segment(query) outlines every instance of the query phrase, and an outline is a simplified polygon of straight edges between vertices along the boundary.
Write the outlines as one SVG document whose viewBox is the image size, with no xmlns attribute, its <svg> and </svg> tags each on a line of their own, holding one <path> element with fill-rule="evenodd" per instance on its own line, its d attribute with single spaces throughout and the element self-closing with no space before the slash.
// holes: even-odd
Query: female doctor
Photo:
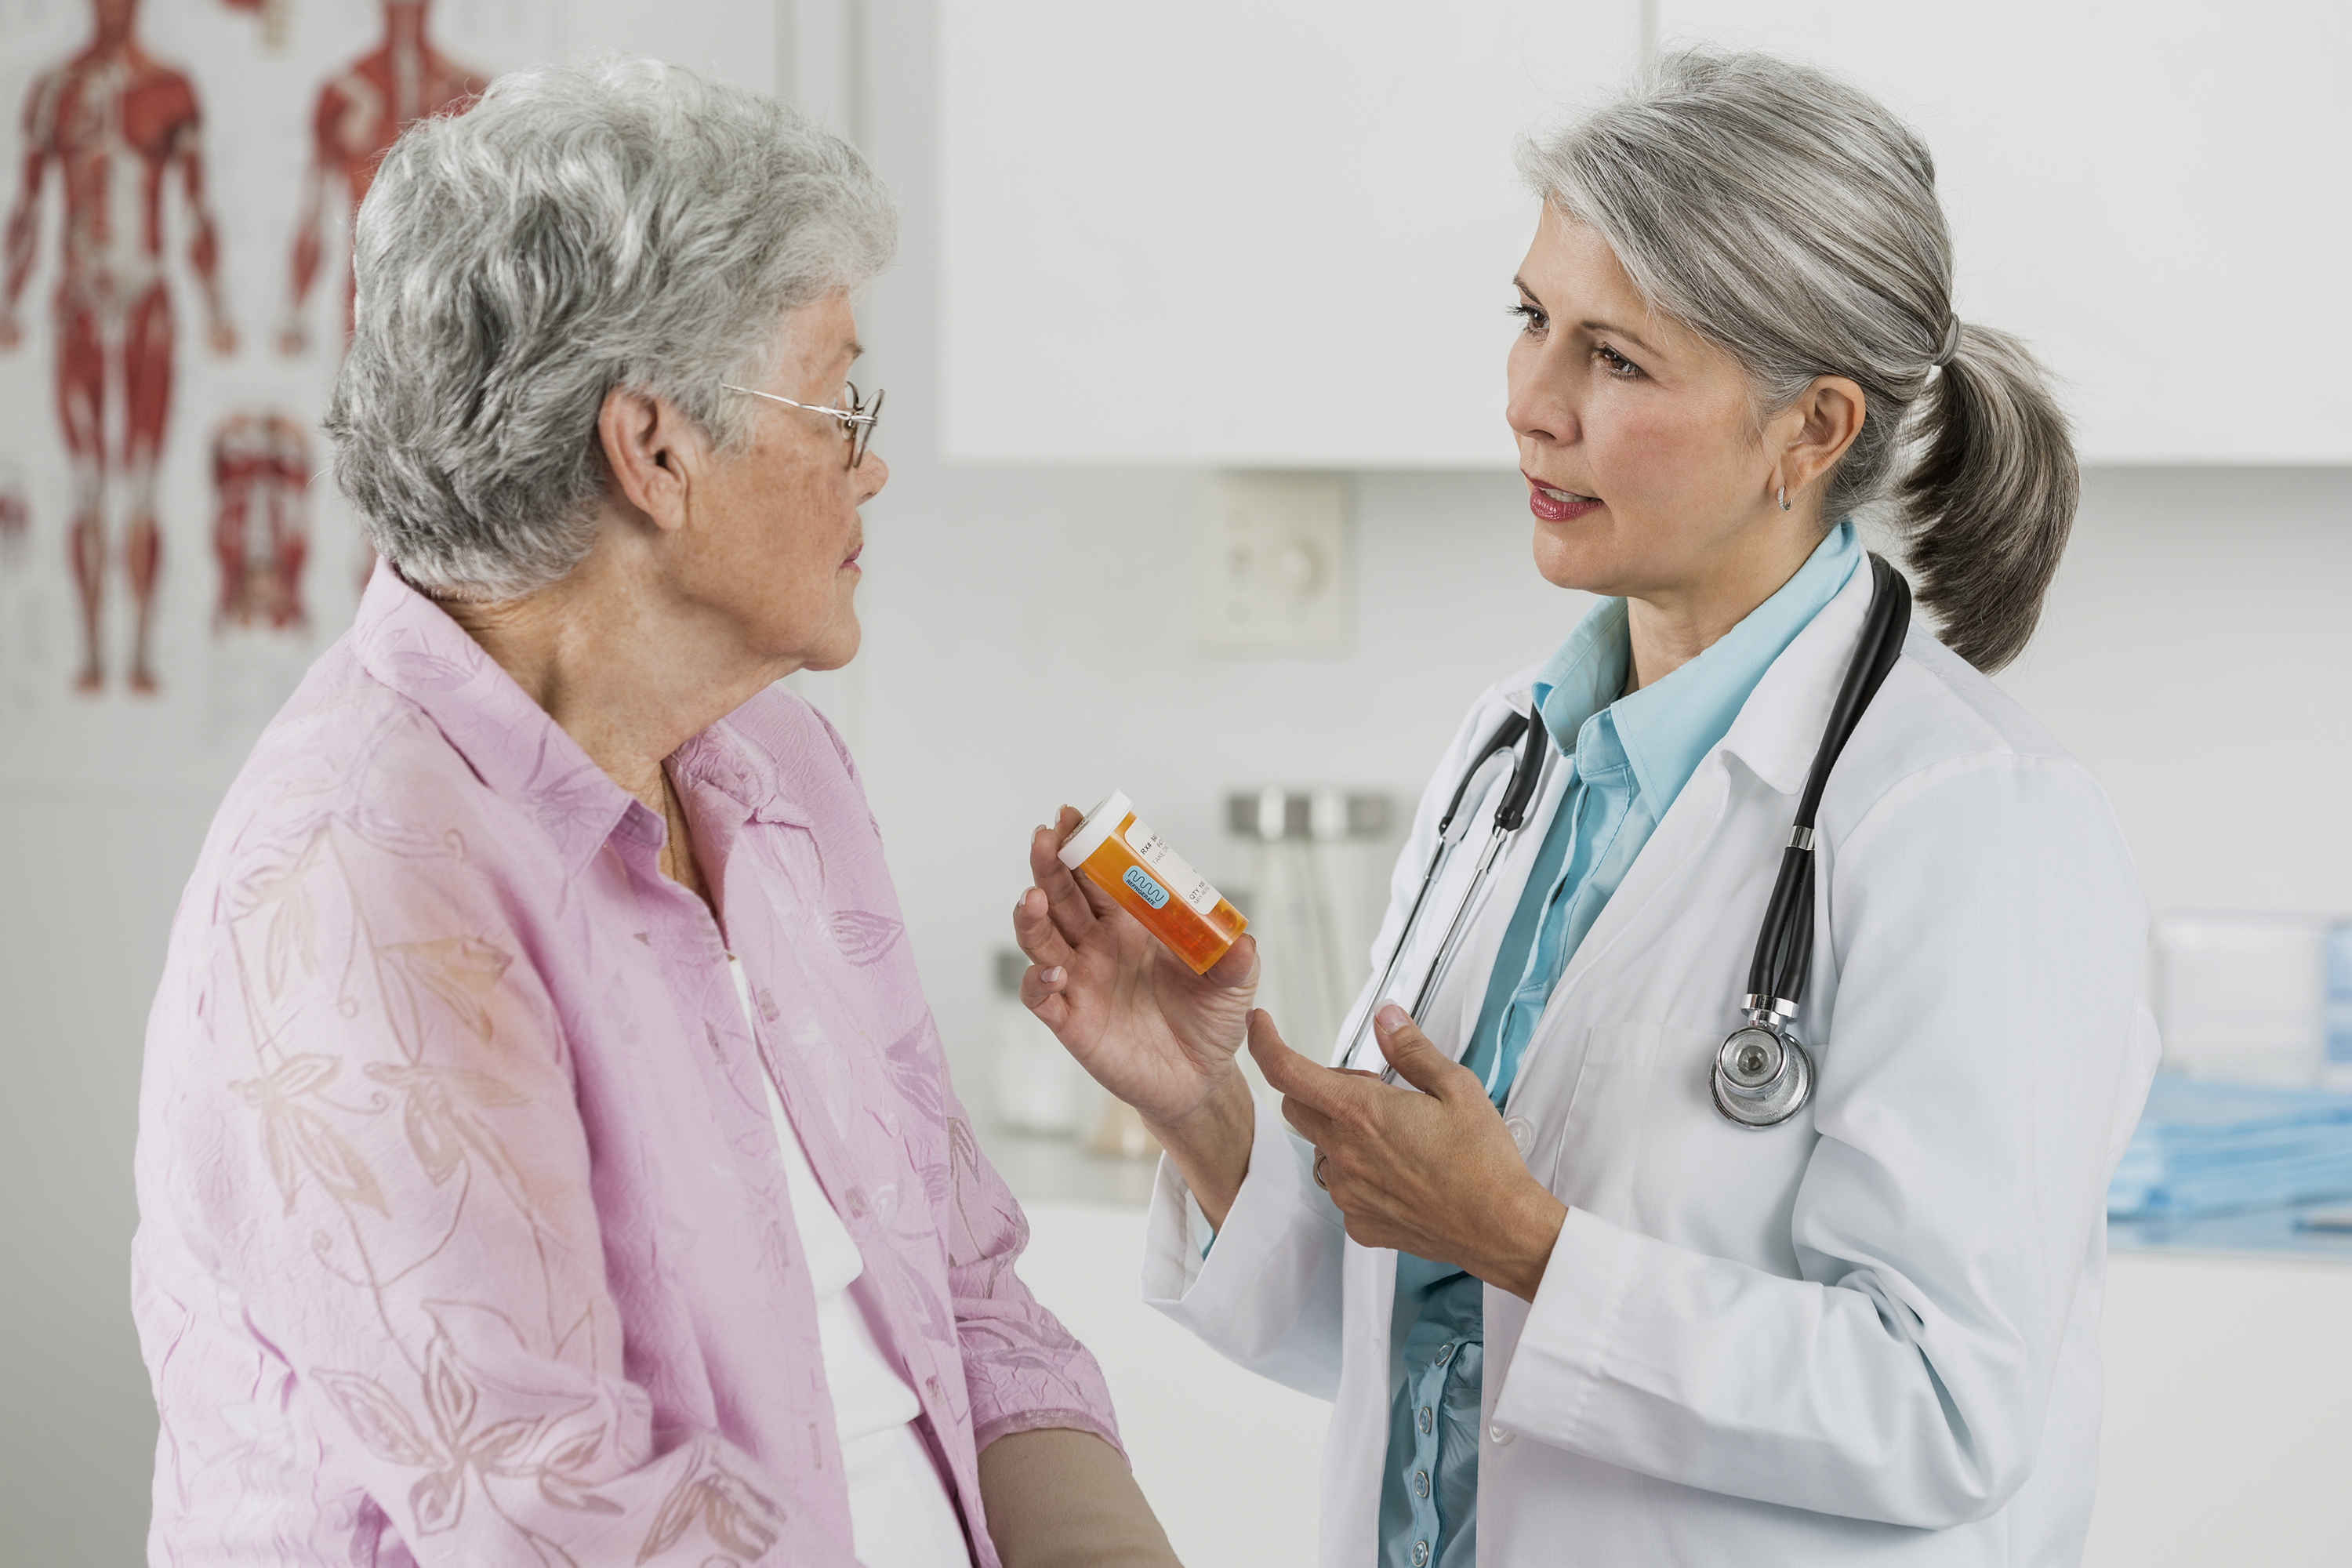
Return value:
<svg viewBox="0 0 2352 1568">
<path fill-rule="evenodd" d="M 1251 1002 L 1258 964 L 1247 940 L 1199 978 L 1055 859 L 1074 813 L 1032 840 L 1033 888 L 1016 909 L 1027 1003 L 1099 1081 L 1140 1110 L 1166 1146 L 1143 1282 L 1152 1302 L 1241 1364 L 1337 1402 L 1323 1466 L 1322 1562 L 1339 1568 L 1667 1563 L 2038 1564 L 2074 1562 L 2085 1539 L 2096 1463 L 2105 1184 L 2154 1070 L 2154 1030 L 2136 1000 L 2145 920 L 2130 856 L 2095 781 L 1988 678 L 2026 643 L 2072 521 L 2076 463 L 2042 374 L 2017 341 L 1953 316 L 1950 249 L 1927 148 L 1874 100 L 1810 68 L 1750 55 L 1667 58 L 1632 96 L 1522 159 L 1544 203 L 1517 283 L 1507 411 L 1528 486 L 1537 566 L 1551 584 L 1604 595 L 1553 656 L 1478 697 L 1422 800 L 1339 1069 L 1295 1054 Z M 1906 626 L 1904 581 L 1864 557 L 1849 515 L 1874 502 L 1895 526 L 1938 632 Z M 1234 1058 L 1244 1035 L 1282 1109 L 1255 1103 Z"/>
</svg>

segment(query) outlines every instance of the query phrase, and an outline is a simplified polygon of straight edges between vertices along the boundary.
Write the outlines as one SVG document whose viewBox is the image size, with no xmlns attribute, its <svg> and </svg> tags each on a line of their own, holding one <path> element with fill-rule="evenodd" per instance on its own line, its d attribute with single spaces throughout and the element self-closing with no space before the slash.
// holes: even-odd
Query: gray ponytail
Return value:
<svg viewBox="0 0 2352 1568">
<path fill-rule="evenodd" d="M 1749 374 L 1761 415 L 1788 406 L 1817 375 L 1846 375 L 1864 391 L 1865 425 L 1825 487 L 1825 518 L 1876 508 L 1902 539 L 1919 596 L 1953 649 L 1987 672 L 2010 663 L 2028 641 L 2072 526 L 2079 483 L 2069 432 L 2040 365 L 2015 338 L 1957 321 L 1951 312 L 1951 247 L 1925 143 L 1874 99 L 1819 70 L 1770 57 L 1693 50 L 1663 56 L 1627 96 L 1551 141 L 1523 149 L 1521 172 L 1550 205 L 1600 232 L 1652 306 L 1730 353 Z"/>
</svg>

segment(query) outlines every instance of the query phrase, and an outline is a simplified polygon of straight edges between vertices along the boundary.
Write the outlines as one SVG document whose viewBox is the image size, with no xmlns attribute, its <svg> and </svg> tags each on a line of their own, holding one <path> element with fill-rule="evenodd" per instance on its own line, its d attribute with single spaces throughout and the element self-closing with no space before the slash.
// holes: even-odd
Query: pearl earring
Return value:
<svg viewBox="0 0 2352 1568">
<path fill-rule="evenodd" d="M 1786 489 L 1785 485 L 1779 488 L 1776 496 L 1780 510 L 1786 512 L 1791 510 L 1790 506 L 1787 499 Z"/>
</svg>

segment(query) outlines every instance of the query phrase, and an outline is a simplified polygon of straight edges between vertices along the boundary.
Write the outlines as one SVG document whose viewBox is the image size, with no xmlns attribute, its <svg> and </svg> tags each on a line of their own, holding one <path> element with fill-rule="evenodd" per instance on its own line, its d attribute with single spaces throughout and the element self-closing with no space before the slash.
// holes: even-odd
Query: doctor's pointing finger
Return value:
<svg viewBox="0 0 2352 1568">
<path fill-rule="evenodd" d="M 1474 1075 L 1438 1051 L 1400 1007 L 1381 1007 L 1373 1025 L 1383 1053 L 1410 1088 L 1393 1087 L 1370 1075 L 1328 1068 L 1289 1049 L 1263 1009 L 1249 1015 L 1249 1049 L 1272 1087 L 1283 1095 L 1281 1115 L 1317 1151 L 1312 1172 L 1345 1218 L 1348 1237 L 1361 1246 L 1397 1249 L 1450 1264 L 1524 1299 L 1531 1300 L 1567 1210 L 1528 1171 L 1500 1115 Z"/>
</svg>

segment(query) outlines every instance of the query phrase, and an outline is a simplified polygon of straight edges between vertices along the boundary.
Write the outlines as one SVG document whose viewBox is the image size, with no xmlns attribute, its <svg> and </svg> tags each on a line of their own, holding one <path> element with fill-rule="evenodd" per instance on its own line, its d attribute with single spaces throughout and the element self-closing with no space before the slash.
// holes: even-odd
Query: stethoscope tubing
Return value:
<svg viewBox="0 0 2352 1568">
<path fill-rule="evenodd" d="M 1490 835 L 1420 989 L 1410 1012 L 1416 1020 L 1422 1017 L 1427 1002 L 1449 969 L 1459 937 L 1486 882 L 1495 861 L 1509 833 L 1498 827 Z M 1394 1066 L 1384 1066 L 1379 1074 L 1381 1082 L 1394 1086 L 1400 1079 Z M 1379 1000 L 1375 997 L 1372 1006 L 1376 1012 Z"/>
<path fill-rule="evenodd" d="M 1774 1126 L 1800 1110 L 1810 1097 L 1810 1061 L 1787 1028 L 1803 994 L 1811 952 L 1815 820 L 1826 783 L 1854 729 L 1899 656 L 1910 618 L 1909 587 L 1896 570 L 1874 553 L 1866 558 L 1874 581 L 1863 636 L 1843 681 L 1806 781 L 1762 924 L 1742 1005 L 1750 1023 L 1725 1044 L 1730 1052 L 1744 1033 L 1767 1032 L 1794 1058 L 1801 1083 L 1766 1112 L 1744 1111 L 1727 1101 L 1720 1056 L 1713 1076 L 1717 1106 L 1729 1121 L 1753 1127 Z M 1505 841 L 1523 824 L 1548 761 L 1549 737 L 1538 714 L 1511 712 L 1464 773 L 1438 826 L 1436 847 L 1401 931 L 1334 1065 L 1351 1062 L 1420 923 L 1426 902 L 1460 842 L 1450 831 L 1467 794 L 1495 756 L 1522 742 L 1488 838 L 1417 992 L 1412 1014 L 1417 1020 L 1448 969 Z M 1379 1074 L 1386 1084 L 1398 1081 L 1392 1067 Z"/>
<path fill-rule="evenodd" d="M 1460 842 L 1450 831 L 1465 796 L 1494 757 L 1517 747 L 1510 776 L 1494 814 L 1493 827 L 1410 1010 L 1416 1020 L 1447 971 L 1463 931 L 1506 840 L 1523 824 L 1544 772 L 1549 745 L 1548 733 L 1536 715 L 1513 712 L 1499 726 L 1465 774 L 1438 826 L 1437 845 L 1414 901 L 1381 973 L 1335 1061 L 1341 1066 L 1353 1059 L 1419 924 L 1427 900 Z M 1398 1079 L 1392 1068 L 1383 1068 L 1381 1080 L 1393 1085 Z"/>
</svg>

